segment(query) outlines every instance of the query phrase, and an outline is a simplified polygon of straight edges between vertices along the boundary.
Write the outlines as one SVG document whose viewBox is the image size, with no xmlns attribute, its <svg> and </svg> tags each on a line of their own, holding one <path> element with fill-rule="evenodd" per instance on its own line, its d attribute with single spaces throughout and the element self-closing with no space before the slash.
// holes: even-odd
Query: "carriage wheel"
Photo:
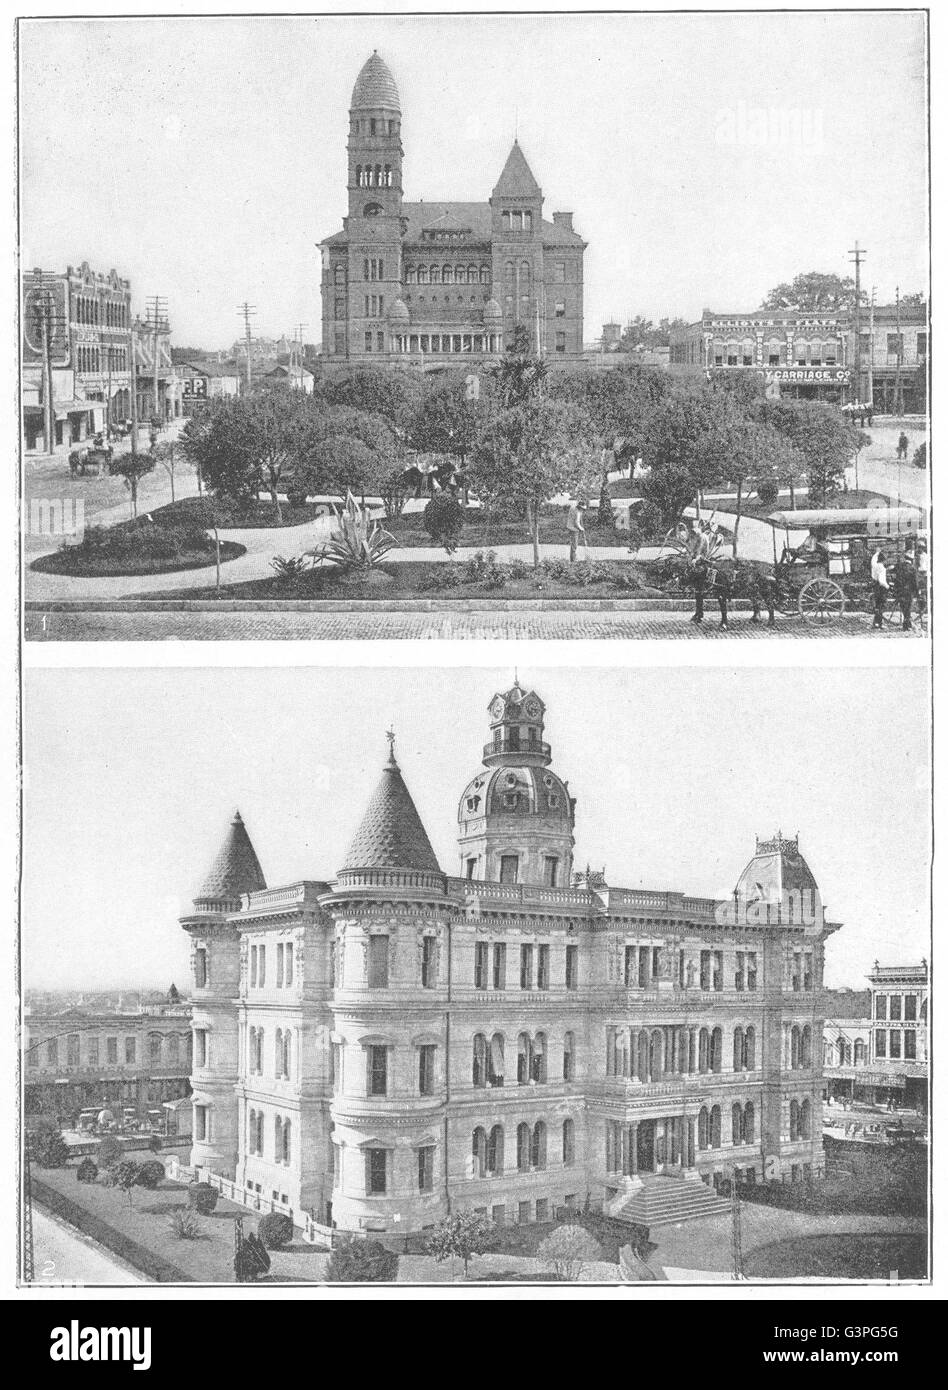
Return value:
<svg viewBox="0 0 948 1390">
<path fill-rule="evenodd" d="M 799 593 L 798 608 L 800 615 L 806 619 L 824 622 L 843 613 L 846 602 L 844 592 L 838 584 L 828 578 L 818 577 L 807 582 Z"/>
</svg>

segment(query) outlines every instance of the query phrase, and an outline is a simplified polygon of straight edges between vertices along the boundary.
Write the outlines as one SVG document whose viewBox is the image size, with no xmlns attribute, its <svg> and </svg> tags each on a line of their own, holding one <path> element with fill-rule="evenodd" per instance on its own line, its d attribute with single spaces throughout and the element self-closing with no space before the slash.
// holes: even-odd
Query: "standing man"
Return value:
<svg viewBox="0 0 948 1390">
<path fill-rule="evenodd" d="M 897 459 L 901 460 L 907 460 L 907 453 L 909 441 L 904 429 L 900 434 L 898 441 Z"/>
<path fill-rule="evenodd" d="M 693 522 L 689 547 L 691 554 L 689 566 L 689 576 L 695 592 L 695 611 L 690 620 L 700 625 L 704 617 L 704 595 L 708 578 L 710 541 L 706 530 L 699 518 Z"/>
<path fill-rule="evenodd" d="M 887 572 L 882 550 L 878 548 L 874 553 L 871 560 L 871 576 L 873 591 L 874 614 L 873 629 L 881 630 L 883 626 L 883 617 L 884 607 L 889 588 L 887 576 Z"/>
<path fill-rule="evenodd" d="M 907 550 L 898 556 L 894 570 L 893 585 L 895 596 L 902 614 L 902 631 L 912 631 L 912 605 L 918 594 L 918 580 L 915 562 L 914 552 Z"/>
<path fill-rule="evenodd" d="M 577 550 L 580 538 L 588 559 L 588 548 L 583 518 L 586 503 L 584 498 L 581 497 L 570 503 L 567 519 L 567 527 L 569 534 L 569 563 L 576 562 Z"/>
</svg>

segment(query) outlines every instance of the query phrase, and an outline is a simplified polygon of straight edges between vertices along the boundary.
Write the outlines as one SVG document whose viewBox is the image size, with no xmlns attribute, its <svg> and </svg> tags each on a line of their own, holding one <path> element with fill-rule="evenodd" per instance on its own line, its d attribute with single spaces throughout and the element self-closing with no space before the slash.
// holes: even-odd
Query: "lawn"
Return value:
<svg viewBox="0 0 948 1390">
<path fill-rule="evenodd" d="M 110 553 L 107 548 L 98 554 L 89 554 L 76 546 L 67 544 L 59 550 L 40 557 L 31 563 L 30 568 L 38 572 L 76 577 L 102 578 L 126 576 L 145 576 L 206 568 L 215 564 L 215 544 L 210 540 L 205 548 L 184 548 L 175 556 L 162 555 Z M 246 547 L 236 542 L 222 541 L 220 545 L 220 557 L 222 564 L 246 554 Z"/>
<path fill-rule="evenodd" d="M 526 519 L 491 518 L 480 508 L 467 508 L 465 514 L 465 521 L 459 537 L 459 544 L 465 548 L 484 548 L 512 544 L 530 544 L 532 539 Z M 395 537 L 399 548 L 432 547 L 435 543 L 425 528 L 422 512 L 412 512 L 395 519 L 380 518 L 382 526 Z M 569 544 L 569 536 L 566 526 L 567 515 L 565 507 L 546 505 L 540 510 L 540 544 Z M 595 508 L 586 512 L 585 523 L 587 540 L 590 547 L 628 545 L 626 533 L 617 533 L 613 527 L 598 528 Z"/>
<path fill-rule="evenodd" d="M 745 1276 L 758 1278 L 889 1279 L 893 1272 L 899 1279 L 923 1279 L 927 1277 L 927 1239 L 924 1235 L 891 1233 L 877 1234 L 847 1234 L 816 1235 L 784 1240 L 755 1249 L 744 1261 Z"/>
<path fill-rule="evenodd" d="M 291 528 L 309 523 L 326 514 L 330 508 L 327 502 L 308 502 L 303 505 L 292 505 L 287 501 L 281 502 L 281 520 L 277 519 L 275 507 L 271 501 L 259 500 L 247 506 L 240 506 L 226 499 L 210 499 L 194 496 L 176 500 L 149 512 L 152 521 L 159 526 L 195 525 L 208 526 L 212 507 L 214 520 L 220 529 L 268 529 L 280 527 Z"/>
<path fill-rule="evenodd" d="M 234 1220 L 243 1216 L 245 1235 L 256 1229 L 257 1216 L 232 1203 L 220 1199 L 212 1215 L 198 1217 L 199 1238 L 185 1241 L 172 1235 L 170 1219 L 174 1212 L 187 1207 L 187 1187 L 165 1179 L 156 1190 L 134 1188 L 130 1200 L 119 1190 L 77 1181 L 75 1164 L 59 1170 L 36 1169 L 37 1184 L 48 1186 L 103 1223 L 115 1236 L 115 1252 L 136 1263 L 122 1247 L 123 1240 L 135 1243 L 179 1271 L 186 1280 L 202 1283 L 233 1282 Z M 271 1270 L 261 1283 L 316 1282 L 322 1280 L 328 1255 L 316 1247 L 307 1245 L 297 1238 L 284 1250 L 271 1252 Z M 145 1151 L 128 1155 L 135 1161 L 144 1161 L 155 1156 Z M 103 1244 L 110 1244 L 106 1235 L 94 1236 Z"/>
</svg>

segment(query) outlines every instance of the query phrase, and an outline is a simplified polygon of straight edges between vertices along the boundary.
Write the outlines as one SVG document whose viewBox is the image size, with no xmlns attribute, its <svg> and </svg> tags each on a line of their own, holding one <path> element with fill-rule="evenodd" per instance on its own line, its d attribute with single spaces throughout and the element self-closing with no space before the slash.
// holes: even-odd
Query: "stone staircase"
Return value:
<svg viewBox="0 0 948 1390">
<path fill-rule="evenodd" d="M 620 1195 L 609 1205 L 608 1214 L 614 1219 L 650 1229 L 654 1227 L 729 1213 L 731 1208 L 729 1199 L 722 1197 L 698 1178 L 682 1178 L 666 1176 L 651 1176 L 646 1178 L 635 1189 Z"/>
</svg>

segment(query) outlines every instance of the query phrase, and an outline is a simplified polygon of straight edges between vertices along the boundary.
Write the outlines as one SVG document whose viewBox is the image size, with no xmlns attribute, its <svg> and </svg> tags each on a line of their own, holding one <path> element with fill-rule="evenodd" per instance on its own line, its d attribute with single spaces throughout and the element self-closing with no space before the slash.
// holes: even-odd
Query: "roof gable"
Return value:
<svg viewBox="0 0 948 1390">
<path fill-rule="evenodd" d="M 534 198 L 542 196 L 540 188 L 535 179 L 516 138 L 491 197 L 530 197 Z"/>
</svg>

